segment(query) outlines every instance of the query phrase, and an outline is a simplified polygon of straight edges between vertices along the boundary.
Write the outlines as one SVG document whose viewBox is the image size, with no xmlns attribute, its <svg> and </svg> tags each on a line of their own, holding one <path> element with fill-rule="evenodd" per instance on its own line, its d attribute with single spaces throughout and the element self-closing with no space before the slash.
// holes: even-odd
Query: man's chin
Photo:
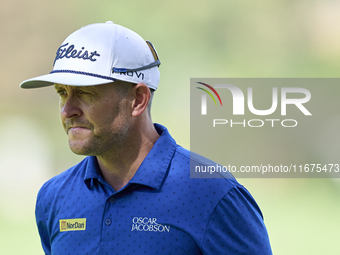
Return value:
<svg viewBox="0 0 340 255">
<path fill-rule="evenodd" d="M 72 152 L 78 155 L 81 155 L 88 156 L 92 155 L 92 150 L 89 145 L 81 141 L 69 141 L 69 146 Z"/>
</svg>

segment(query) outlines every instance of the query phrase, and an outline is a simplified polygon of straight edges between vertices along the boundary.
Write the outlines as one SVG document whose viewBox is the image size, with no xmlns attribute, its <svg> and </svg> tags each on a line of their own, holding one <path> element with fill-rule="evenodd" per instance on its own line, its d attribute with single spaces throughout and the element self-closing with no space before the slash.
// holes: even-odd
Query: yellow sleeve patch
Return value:
<svg viewBox="0 0 340 255">
<path fill-rule="evenodd" d="M 60 219 L 59 222 L 60 228 L 60 232 L 71 231 L 82 231 L 86 230 L 86 218 L 79 218 L 77 219 Z"/>
</svg>

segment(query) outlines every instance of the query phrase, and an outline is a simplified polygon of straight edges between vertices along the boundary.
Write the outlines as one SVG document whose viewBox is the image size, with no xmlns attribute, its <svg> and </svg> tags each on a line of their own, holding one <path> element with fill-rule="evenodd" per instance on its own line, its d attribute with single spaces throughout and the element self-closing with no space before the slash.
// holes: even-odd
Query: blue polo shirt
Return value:
<svg viewBox="0 0 340 255">
<path fill-rule="evenodd" d="M 46 254 L 62 255 L 125 254 L 226 254 L 272 254 L 267 232 L 260 209 L 248 191 L 233 178 L 197 179 L 190 178 L 190 152 L 178 145 L 163 126 L 154 124 L 160 136 L 134 176 L 125 187 L 117 192 L 105 181 L 100 172 L 96 157 L 87 157 L 78 164 L 46 182 L 39 191 L 36 206 L 36 219 L 43 249 Z M 202 157 L 196 160 L 202 165 L 206 160 Z"/>
</svg>

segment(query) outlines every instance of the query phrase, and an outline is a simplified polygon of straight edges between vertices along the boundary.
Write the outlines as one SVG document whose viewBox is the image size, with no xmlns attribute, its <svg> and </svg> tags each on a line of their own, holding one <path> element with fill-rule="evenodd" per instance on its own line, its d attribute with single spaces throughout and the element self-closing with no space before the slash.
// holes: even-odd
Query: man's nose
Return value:
<svg viewBox="0 0 340 255">
<path fill-rule="evenodd" d="M 79 105 L 79 101 L 74 97 L 68 97 L 64 103 L 62 103 L 61 108 L 61 116 L 64 118 L 68 118 L 80 116 L 82 115 L 82 111 Z"/>
</svg>

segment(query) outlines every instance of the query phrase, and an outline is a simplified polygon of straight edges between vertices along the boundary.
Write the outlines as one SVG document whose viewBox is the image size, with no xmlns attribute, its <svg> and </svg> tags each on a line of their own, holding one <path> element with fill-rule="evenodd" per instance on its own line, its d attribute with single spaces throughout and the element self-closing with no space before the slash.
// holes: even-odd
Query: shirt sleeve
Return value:
<svg viewBox="0 0 340 255">
<path fill-rule="evenodd" d="M 272 255 L 268 234 L 264 223 L 262 214 L 254 199 L 246 189 L 242 187 L 235 187 L 229 191 L 218 204 L 211 216 L 204 237 L 202 248 L 203 255 L 224 254 L 241 254 L 264 255 Z"/>
<path fill-rule="evenodd" d="M 50 255 L 51 253 L 50 237 L 49 232 L 47 226 L 47 222 L 48 218 L 45 215 L 43 207 L 43 202 L 41 196 L 41 190 L 40 190 L 37 197 L 36 208 L 35 210 L 36 222 L 38 229 L 40 237 L 43 250 L 46 255 Z"/>
</svg>

